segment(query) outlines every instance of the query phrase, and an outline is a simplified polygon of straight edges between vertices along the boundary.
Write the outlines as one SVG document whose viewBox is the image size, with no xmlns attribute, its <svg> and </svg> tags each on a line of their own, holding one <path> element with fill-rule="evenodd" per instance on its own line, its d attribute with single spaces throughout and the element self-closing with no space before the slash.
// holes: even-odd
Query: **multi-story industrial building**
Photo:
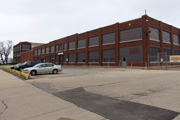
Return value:
<svg viewBox="0 0 180 120">
<path fill-rule="evenodd" d="M 33 53 L 32 55 L 33 51 L 33 48 L 37 46 L 42 45 L 42 43 L 37 43 L 25 42 L 21 42 L 19 43 L 13 47 L 13 62 L 16 63 L 20 63 L 28 60 L 33 59 Z"/>
<path fill-rule="evenodd" d="M 80 34 L 76 34 L 52 41 L 47 44 L 41 45 L 33 48 L 33 52 L 23 53 L 25 58 L 27 54 L 34 56 L 30 59 L 37 60 L 43 62 L 51 62 L 56 64 L 71 65 L 97 65 L 104 66 L 102 65 L 124 66 L 147 66 L 149 58 L 148 56 L 154 56 L 160 53 L 166 53 L 169 55 L 180 55 L 180 41 L 179 37 L 180 33 L 180 29 L 177 28 L 162 22 L 154 19 L 146 15 L 144 15 L 140 18 L 128 21 L 122 23 L 118 23 L 97 29 L 85 32 Z"/>
</svg>

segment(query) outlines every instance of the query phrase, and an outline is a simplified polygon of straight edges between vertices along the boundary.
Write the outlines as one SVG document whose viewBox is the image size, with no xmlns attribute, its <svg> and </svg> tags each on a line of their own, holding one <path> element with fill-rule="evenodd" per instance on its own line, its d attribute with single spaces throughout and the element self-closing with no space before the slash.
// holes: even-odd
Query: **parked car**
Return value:
<svg viewBox="0 0 180 120">
<path fill-rule="evenodd" d="M 35 61 L 28 61 L 20 65 L 17 65 L 15 68 L 15 70 L 21 71 L 25 68 L 32 67 L 37 64 L 41 62 Z"/>
<path fill-rule="evenodd" d="M 22 65 L 24 63 L 19 63 L 15 65 L 8 67 L 11 69 L 15 69 L 18 65 Z"/>
<path fill-rule="evenodd" d="M 38 74 L 42 74 L 51 73 L 56 74 L 61 71 L 63 70 L 61 65 L 56 65 L 52 63 L 38 63 L 40 64 L 36 64 L 35 66 L 23 69 L 22 71 L 28 73 L 32 75 L 32 76 Z"/>
</svg>

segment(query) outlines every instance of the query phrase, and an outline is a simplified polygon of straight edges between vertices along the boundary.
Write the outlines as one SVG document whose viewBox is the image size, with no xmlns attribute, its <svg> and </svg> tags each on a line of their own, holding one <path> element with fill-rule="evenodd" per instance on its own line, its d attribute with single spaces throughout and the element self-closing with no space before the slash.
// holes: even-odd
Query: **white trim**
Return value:
<svg viewBox="0 0 180 120">
<path fill-rule="evenodd" d="M 87 63 L 85 62 L 76 62 L 79 63 Z"/>
<path fill-rule="evenodd" d="M 87 47 L 79 47 L 81 48 L 76 48 L 78 49 L 82 49 Z"/>
<path fill-rule="evenodd" d="M 87 46 L 90 47 L 96 47 L 100 45 L 93 45 L 91 46 Z"/>
<path fill-rule="evenodd" d="M 180 44 L 174 43 L 172 44 L 175 45 L 176 45 L 180 46 Z"/>
<path fill-rule="evenodd" d="M 98 62 L 87 62 L 91 64 L 92 63 L 100 63 Z"/>
<path fill-rule="evenodd" d="M 73 49 L 67 49 L 70 50 L 75 50 L 75 48 L 71 48 Z"/>
<path fill-rule="evenodd" d="M 137 39 L 133 40 L 123 41 L 118 42 L 120 43 L 123 43 L 136 41 L 141 41 L 143 39 Z"/>
<path fill-rule="evenodd" d="M 104 63 L 117 63 L 115 62 L 101 62 Z"/>
<path fill-rule="evenodd" d="M 160 40 L 152 39 L 149 40 L 153 41 L 160 42 Z"/>
<path fill-rule="evenodd" d="M 172 43 L 164 41 L 163 42 L 163 43 L 170 44 Z"/>
<path fill-rule="evenodd" d="M 63 55 L 65 53 L 58 53 L 58 55 Z"/>
<path fill-rule="evenodd" d="M 108 45 L 115 44 L 115 42 L 111 43 L 101 44 L 103 45 Z"/>
<path fill-rule="evenodd" d="M 73 64 L 76 62 L 69 62 L 67 63 Z"/>
</svg>

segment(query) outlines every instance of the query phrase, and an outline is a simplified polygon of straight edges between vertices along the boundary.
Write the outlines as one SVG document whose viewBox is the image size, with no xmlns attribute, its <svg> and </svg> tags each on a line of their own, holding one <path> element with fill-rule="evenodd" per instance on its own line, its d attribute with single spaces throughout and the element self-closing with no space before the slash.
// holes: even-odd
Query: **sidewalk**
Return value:
<svg viewBox="0 0 180 120">
<path fill-rule="evenodd" d="M 22 80 L 21 80 L 14 76 L 0 69 L 0 116 L 0 120 L 107 120 L 101 116 L 78 107 L 73 104 L 63 100 L 45 92 Z"/>
</svg>

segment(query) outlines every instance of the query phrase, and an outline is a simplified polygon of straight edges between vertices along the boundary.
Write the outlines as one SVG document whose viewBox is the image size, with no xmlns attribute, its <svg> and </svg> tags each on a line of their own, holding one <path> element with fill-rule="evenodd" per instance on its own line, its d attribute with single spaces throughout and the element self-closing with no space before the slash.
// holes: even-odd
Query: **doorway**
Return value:
<svg viewBox="0 0 180 120">
<path fill-rule="evenodd" d="M 59 64 L 62 65 L 62 55 L 59 55 Z"/>
<path fill-rule="evenodd" d="M 122 67 L 125 68 L 127 67 L 127 57 L 123 56 L 122 59 Z"/>
</svg>

